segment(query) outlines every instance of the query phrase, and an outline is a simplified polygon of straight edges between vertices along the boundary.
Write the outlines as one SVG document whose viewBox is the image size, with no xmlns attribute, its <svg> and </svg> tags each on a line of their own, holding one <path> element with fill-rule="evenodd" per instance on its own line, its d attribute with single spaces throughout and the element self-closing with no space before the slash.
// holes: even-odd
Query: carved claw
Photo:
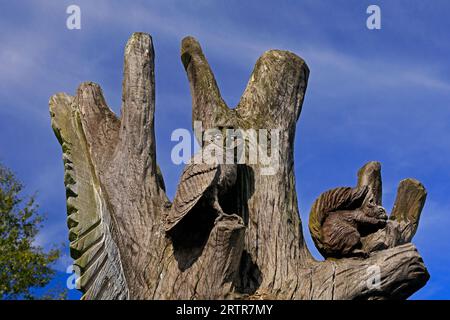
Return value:
<svg viewBox="0 0 450 320">
<path fill-rule="evenodd" d="M 237 224 L 244 224 L 242 217 L 236 214 L 228 214 L 221 212 L 217 218 L 216 218 L 214 223 L 216 224 L 220 222 L 221 221 L 233 221 Z"/>
</svg>

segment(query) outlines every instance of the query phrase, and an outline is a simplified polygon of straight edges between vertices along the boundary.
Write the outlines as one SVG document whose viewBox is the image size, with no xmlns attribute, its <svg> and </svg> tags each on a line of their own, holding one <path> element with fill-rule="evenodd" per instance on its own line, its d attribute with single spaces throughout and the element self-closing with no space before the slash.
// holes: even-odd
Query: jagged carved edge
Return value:
<svg viewBox="0 0 450 320">
<path fill-rule="evenodd" d="M 70 247 L 70 254 L 74 261 L 75 270 L 80 276 L 77 280 L 77 286 L 83 293 L 82 299 L 128 299 L 128 291 L 118 249 L 111 235 L 111 217 L 102 196 L 102 189 L 92 163 L 87 142 L 84 133 L 78 108 L 75 104 L 73 97 L 63 94 L 57 94 L 50 99 L 50 111 L 53 129 L 62 147 L 64 167 L 64 182 L 66 189 L 67 207 Z M 59 108 L 58 112 L 54 112 L 55 108 Z"/>
</svg>

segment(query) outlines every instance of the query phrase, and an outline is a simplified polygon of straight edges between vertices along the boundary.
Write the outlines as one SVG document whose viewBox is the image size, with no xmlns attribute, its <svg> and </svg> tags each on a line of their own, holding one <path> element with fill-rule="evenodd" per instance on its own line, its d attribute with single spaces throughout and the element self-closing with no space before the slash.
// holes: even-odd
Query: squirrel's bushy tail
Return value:
<svg viewBox="0 0 450 320">
<path fill-rule="evenodd" d="M 342 210 L 347 210 L 361 206 L 369 190 L 368 186 L 355 187 L 357 188 L 345 187 L 341 187 L 329 190 L 321 194 L 315 201 L 312 206 L 309 217 L 309 229 L 314 242 L 318 250 L 322 252 L 323 247 L 321 230 L 324 222 L 330 212 Z"/>
</svg>

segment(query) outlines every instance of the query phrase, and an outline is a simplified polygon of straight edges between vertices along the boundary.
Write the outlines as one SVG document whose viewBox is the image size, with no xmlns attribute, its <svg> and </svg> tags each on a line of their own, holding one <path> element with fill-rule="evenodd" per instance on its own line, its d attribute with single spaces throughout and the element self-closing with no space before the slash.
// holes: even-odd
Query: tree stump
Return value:
<svg viewBox="0 0 450 320">
<path fill-rule="evenodd" d="M 238 184 L 233 203 L 234 211 L 243 219 L 222 219 L 206 230 L 203 242 L 193 244 L 189 252 L 196 252 L 195 258 L 187 263 L 185 255 L 178 254 L 172 240 L 164 231 L 164 221 L 172 204 L 166 195 L 162 175 L 157 164 L 154 129 L 155 94 L 153 39 L 146 33 L 133 33 L 125 48 L 124 71 L 121 117 L 117 117 L 107 106 L 99 85 L 89 82 L 80 85 L 75 96 L 59 93 L 50 98 L 50 110 L 53 128 L 62 147 L 65 172 L 70 251 L 81 276 L 78 280 L 84 299 L 243 299 L 247 298 L 296 299 L 369 299 L 406 298 L 424 285 L 429 277 L 420 255 L 410 242 L 417 228 L 426 193 L 420 182 L 408 179 L 401 182 L 394 208 L 386 227 L 368 236 L 363 242 L 372 254 L 364 258 L 331 259 L 315 261 L 304 242 L 295 189 L 293 148 L 296 124 L 301 111 L 309 74 L 308 66 L 300 57 L 288 51 L 272 50 L 266 52 L 257 61 L 246 89 L 237 107 L 231 110 L 223 100 L 213 74 L 198 42 L 190 36 L 182 40 L 181 59 L 186 70 L 192 94 L 193 121 L 201 121 L 205 130 L 226 122 L 243 129 L 282 129 L 279 141 L 279 167 L 276 175 L 261 175 L 261 164 L 239 165 Z M 358 184 L 371 185 L 381 204 L 381 177 L 379 163 L 369 163 L 358 172 Z M 367 286 L 368 268 L 377 265 L 380 271 L 380 286 Z"/>
</svg>

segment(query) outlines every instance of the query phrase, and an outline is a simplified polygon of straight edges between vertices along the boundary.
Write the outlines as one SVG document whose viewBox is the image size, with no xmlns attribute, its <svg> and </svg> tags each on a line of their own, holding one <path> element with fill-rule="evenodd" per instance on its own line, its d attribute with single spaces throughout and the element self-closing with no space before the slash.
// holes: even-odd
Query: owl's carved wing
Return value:
<svg viewBox="0 0 450 320">
<path fill-rule="evenodd" d="M 65 174 L 64 184 L 66 188 L 68 221 L 71 256 L 74 260 L 74 270 L 78 275 L 77 286 L 83 293 L 82 299 L 127 299 L 129 292 L 119 256 L 118 248 L 112 236 L 112 217 L 102 196 L 103 191 L 92 163 L 90 151 L 84 136 L 83 126 L 81 122 L 78 107 L 73 101 L 73 97 L 63 94 L 59 94 L 52 97 L 50 101 L 50 109 L 52 117 L 52 125 L 58 139 L 62 145 Z M 54 112 L 57 107 L 59 112 Z"/>
<path fill-rule="evenodd" d="M 166 232 L 170 231 L 189 212 L 202 197 L 206 190 L 217 181 L 220 172 L 218 163 L 209 164 L 203 163 L 193 163 L 187 165 L 184 170 L 181 177 L 172 207 L 167 217 L 165 224 L 165 228 Z"/>
</svg>

